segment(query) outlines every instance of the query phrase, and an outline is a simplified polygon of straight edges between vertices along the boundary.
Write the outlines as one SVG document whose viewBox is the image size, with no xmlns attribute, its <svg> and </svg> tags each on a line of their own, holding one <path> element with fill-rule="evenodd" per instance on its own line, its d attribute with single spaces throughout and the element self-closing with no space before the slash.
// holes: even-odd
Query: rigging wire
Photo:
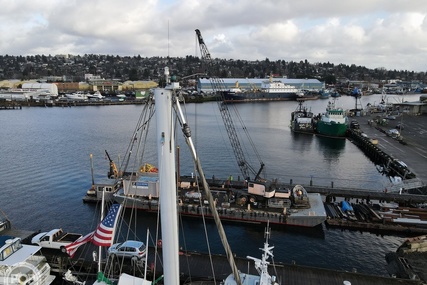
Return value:
<svg viewBox="0 0 427 285">
<path fill-rule="evenodd" d="M 206 221 L 204 213 L 203 199 L 202 196 L 199 181 L 199 174 L 197 166 L 193 160 L 194 170 L 194 180 L 196 184 L 197 188 L 197 192 L 200 196 L 199 203 L 202 215 L 202 221 L 208 252 L 213 279 L 216 280 L 215 273 L 213 265 L 212 254 L 207 230 Z M 188 119 L 186 107 L 185 100 L 183 100 L 183 111 L 182 113 L 184 117 L 186 122 L 188 122 Z M 182 230 L 182 234 L 184 237 L 184 246 L 186 250 L 187 248 L 185 237 L 185 232 L 183 227 L 181 226 Z M 190 272 L 188 257 L 187 259 L 187 263 L 189 275 L 189 279 L 191 280 L 191 270 Z M 176 118 L 175 122 L 177 125 L 180 121 L 179 116 L 175 111 Z M 196 125 L 195 129 L 197 130 L 197 121 L 196 118 L 194 123 Z M 195 111 L 195 119 L 197 116 L 197 105 Z M 197 132 L 195 132 L 195 141 L 197 141 Z M 181 224 L 182 226 L 182 215 L 180 215 Z M 194 143 L 194 147 L 196 148 L 197 143 Z M 178 129 L 174 127 L 175 131 Z M 177 134 L 175 132 L 175 137 Z M 179 203 L 179 201 L 176 202 Z M 179 207 L 179 205 L 176 206 Z"/>
</svg>

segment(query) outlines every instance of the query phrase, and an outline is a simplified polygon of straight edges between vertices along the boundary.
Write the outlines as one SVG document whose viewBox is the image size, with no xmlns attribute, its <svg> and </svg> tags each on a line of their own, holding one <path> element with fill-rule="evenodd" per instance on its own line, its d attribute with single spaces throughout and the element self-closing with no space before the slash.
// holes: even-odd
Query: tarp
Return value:
<svg viewBox="0 0 427 285">
<path fill-rule="evenodd" d="M 344 212 L 347 211 L 353 211 L 353 209 L 351 205 L 346 201 L 342 201 L 342 209 Z"/>
</svg>

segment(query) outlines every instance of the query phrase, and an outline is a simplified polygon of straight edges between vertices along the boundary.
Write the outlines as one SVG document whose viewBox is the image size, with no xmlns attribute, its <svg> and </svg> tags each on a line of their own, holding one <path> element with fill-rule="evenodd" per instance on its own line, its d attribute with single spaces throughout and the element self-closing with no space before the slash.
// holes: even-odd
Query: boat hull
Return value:
<svg viewBox="0 0 427 285">
<path fill-rule="evenodd" d="M 248 102 L 269 101 L 292 101 L 298 98 L 296 92 L 265 92 L 259 91 L 261 92 L 225 92 L 224 97 L 225 102 Z"/>
<path fill-rule="evenodd" d="M 316 130 L 318 134 L 326 136 L 335 137 L 345 137 L 347 129 L 347 124 L 332 122 L 325 122 L 321 120 L 319 120 L 317 124 Z"/>
<path fill-rule="evenodd" d="M 314 124 L 312 122 L 308 123 L 303 123 L 295 121 L 293 121 L 291 125 L 291 129 L 294 133 L 298 133 L 313 134 L 315 130 L 314 128 Z"/>
<path fill-rule="evenodd" d="M 250 224 L 267 224 L 268 222 L 272 225 L 281 226 L 315 227 L 322 224 L 326 219 L 326 212 L 320 194 L 316 193 L 308 193 L 311 207 L 306 209 L 296 209 L 288 210 L 286 215 L 279 209 L 261 209 L 255 208 L 250 210 L 246 207 L 224 206 L 217 207 L 218 214 L 222 221 Z M 159 206 L 158 200 L 154 199 L 150 199 L 143 197 L 134 198 L 121 195 L 114 195 L 115 201 L 122 204 L 127 208 L 134 208 L 148 212 L 157 213 Z M 213 218 L 210 210 L 208 206 L 200 206 L 199 202 L 194 201 L 194 203 L 181 202 L 178 206 L 178 212 L 181 216 L 186 217 L 200 218 L 204 217 L 209 219 Z"/>
</svg>

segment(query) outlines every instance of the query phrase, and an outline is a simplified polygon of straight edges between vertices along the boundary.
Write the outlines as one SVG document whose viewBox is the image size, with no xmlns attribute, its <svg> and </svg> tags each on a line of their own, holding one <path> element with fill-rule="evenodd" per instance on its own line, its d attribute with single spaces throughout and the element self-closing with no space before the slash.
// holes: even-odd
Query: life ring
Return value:
<svg viewBox="0 0 427 285">
<path fill-rule="evenodd" d="M 157 242 L 157 247 L 160 248 L 162 247 L 162 241 L 160 238 Z"/>
</svg>

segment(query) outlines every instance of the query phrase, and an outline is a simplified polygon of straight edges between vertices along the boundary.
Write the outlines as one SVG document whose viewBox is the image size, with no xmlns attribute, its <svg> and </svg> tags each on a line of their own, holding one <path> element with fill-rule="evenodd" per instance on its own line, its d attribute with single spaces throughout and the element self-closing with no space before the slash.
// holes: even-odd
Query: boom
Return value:
<svg viewBox="0 0 427 285">
<path fill-rule="evenodd" d="M 218 106 L 229 138 L 239 167 L 244 179 L 250 179 L 250 171 L 255 175 L 255 180 L 258 180 L 264 166 L 264 165 L 261 161 L 261 166 L 258 172 L 257 172 L 248 164 L 246 160 L 231 116 L 229 111 L 228 106 L 224 99 L 224 93 L 226 90 L 225 85 L 221 78 L 216 77 L 212 73 L 213 69 L 211 56 L 203 39 L 200 30 L 196 29 L 201 55 L 202 60 L 206 62 L 207 66 L 207 72 L 213 91 L 221 96 L 221 100 L 218 101 Z"/>
</svg>

